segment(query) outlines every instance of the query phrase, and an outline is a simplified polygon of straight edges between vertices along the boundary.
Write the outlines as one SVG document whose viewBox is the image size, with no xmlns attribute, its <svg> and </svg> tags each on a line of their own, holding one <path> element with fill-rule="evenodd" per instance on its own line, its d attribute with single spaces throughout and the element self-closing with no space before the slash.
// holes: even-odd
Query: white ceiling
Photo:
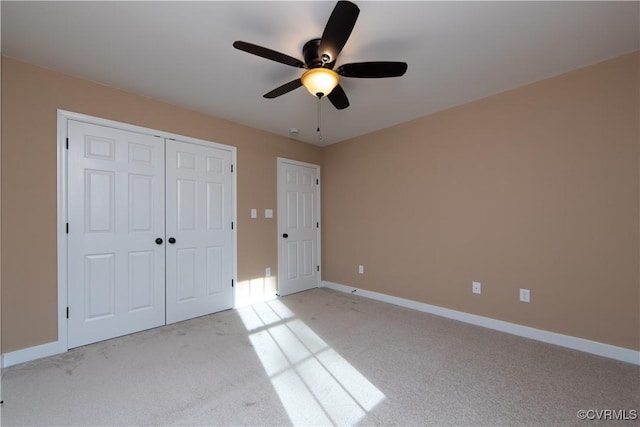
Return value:
<svg viewBox="0 0 640 427">
<path fill-rule="evenodd" d="M 341 84 L 350 99 L 350 107 L 339 112 L 324 98 L 322 102 L 322 141 L 316 139 L 317 102 L 303 87 L 270 101 L 261 95 L 297 77 L 304 71 L 233 49 L 235 39 L 257 44 L 302 59 L 301 48 L 307 40 L 320 37 L 335 2 L 274 2 L 270 1 L 194 2 L 1 2 L 2 54 L 66 73 L 289 137 L 289 128 L 299 128 L 298 140 L 324 146 L 393 125 L 639 49 L 639 2 L 436 2 L 356 1 L 361 10 L 358 21 L 336 64 L 364 61 L 406 61 L 409 69 L 404 77 L 385 79 L 342 79 Z"/>
</svg>

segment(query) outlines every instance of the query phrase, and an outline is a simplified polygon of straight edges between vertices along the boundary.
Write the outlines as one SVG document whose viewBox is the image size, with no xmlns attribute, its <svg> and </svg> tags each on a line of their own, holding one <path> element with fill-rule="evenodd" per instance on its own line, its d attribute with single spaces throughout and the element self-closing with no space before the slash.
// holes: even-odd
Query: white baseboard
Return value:
<svg viewBox="0 0 640 427">
<path fill-rule="evenodd" d="M 347 293 L 354 294 L 372 299 L 463 322 L 480 326 L 523 337 L 609 358 L 633 364 L 640 365 L 640 352 L 607 344 L 529 327 L 450 309 L 406 299 L 326 281 L 322 281 L 320 286 Z M 49 356 L 61 353 L 59 342 L 53 342 L 2 354 L 2 364 L 3 368 Z"/>
<path fill-rule="evenodd" d="M 2 367 L 4 368 L 18 364 L 49 356 L 55 355 L 60 353 L 60 349 L 58 341 L 49 343 L 23 349 L 11 352 L 5 353 L 2 356 Z"/>
<path fill-rule="evenodd" d="M 326 281 L 322 281 L 322 286 L 335 290 L 347 293 L 351 293 L 372 299 L 436 315 L 443 317 L 492 329 L 531 339 L 593 354 L 633 364 L 640 365 L 640 351 L 636 351 L 603 343 L 547 331 L 507 322 L 472 314 L 406 299 Z"/>
</svg>

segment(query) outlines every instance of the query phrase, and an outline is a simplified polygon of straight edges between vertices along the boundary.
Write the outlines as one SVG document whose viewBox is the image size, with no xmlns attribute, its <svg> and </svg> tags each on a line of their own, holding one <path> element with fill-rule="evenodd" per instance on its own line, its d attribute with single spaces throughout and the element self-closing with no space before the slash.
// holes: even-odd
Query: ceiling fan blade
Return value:
<svg viewBox="0 0 640 427">
<path fill-rule="evenodd" d="M 285 94 L 301 86 L 302 86 L 302 82 L 300 78 L 289 82 L 267 93 L 262 97 L 271 99 Z"/>
<path fill-rule="evenodd" d="M 407 69 L 407 63 L 401 62 L 362 62 L 358 63 L 343 64 L 335 70 L 339 75 L 344 77 L 367 78 L 377 78 L 396 77 L 404 75 Z"/>
<path fill-rule="evenodd" d="M 328 96 L 327 96 L 336 109 L 341 110 L 346 108 L 350 105 L 346 94 L 340 85 L 338 85 L 330 92 Z"/>
<path fill-rule="evenodd" d="M 334 62 L 346 43 L 355 25 L 359 12 L 358 6 L 348 1 L 339 1 L 336 5 L 325 27 L 321 40 L 320 46 L 318 51 L 320 56 L 324 54 L 329 55 L 329 60 L 323 62 L 330 63 Z"/>
<path fill-rule="evenodd" d="M 267 59 L 284 64 L 300 68 L 305 68 L 305 64 L 301 61 L 295 58 L 285 54 L 263 47 L 253 44 L 241 41 L 236 41 L 232 44 L 235 48 Z"/>
</svg>

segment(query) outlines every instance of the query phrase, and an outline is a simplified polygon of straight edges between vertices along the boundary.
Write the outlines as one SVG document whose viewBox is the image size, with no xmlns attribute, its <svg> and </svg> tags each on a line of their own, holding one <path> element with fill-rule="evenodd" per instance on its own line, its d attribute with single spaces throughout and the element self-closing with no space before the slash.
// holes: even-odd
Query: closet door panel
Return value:
<svg viewBox="0 0 640 427">
<path fill-rule="evenodd" d="M 232 197 L 231 152 L 214 147 L 171 140 L 166 140 L 167 169 L 166 190 L 167 280 L 166 290 L 167 324 L 231 308 L 233 303 L 232 273 Z"/>
<path fill-rule="evenodd" d="M 68 124 L 69 145 L 67 170 L 68 220 L 69 225 L 67 262 L 68 278 L 67 288 L 69 313 L 68 326 L 68 347 L 71 348 L 163 325 L 165 320 L 164 244 L 156 244 L 156 238 L 164 238 L 164 144 L 162 139 L 153 136 L 70 120 Z"/>
</svg>

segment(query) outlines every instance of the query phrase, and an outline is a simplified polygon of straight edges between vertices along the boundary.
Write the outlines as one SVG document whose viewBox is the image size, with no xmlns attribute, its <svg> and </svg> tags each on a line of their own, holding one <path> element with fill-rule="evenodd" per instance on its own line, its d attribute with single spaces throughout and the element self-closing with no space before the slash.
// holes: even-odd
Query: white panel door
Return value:
<svg viewBox="0 0 640 427">
<path fill-rule="evenodd" d="M 69 120 L 68 125 L 68 276 L 68 347 L 71 348 L 162 325 L 165 321 L 164 243 L 158 239 L 164 239 L 164 146 L 162 138 Z"/>
<path fill-rule="evenodd" d="M 278 158 L 278 229 L 279 233 L 278 262 L 278 295 L 285 295 L 318 287 L 319 283 L 319 210 L 318 202 L 319 176 L 319 166 L 309 165 Z"/>
<path fill-rule="evenodd" d="M 213 147 L 170 140 L 166 140 L 167 166 L 166 171 L 166 234 L 167 238 L 166 255 L 166 294 L 167 324 L 231 308 L 233 304 L 232 281 L 233 249 L 232 236 L 231 152 Z"/>
</svg>

